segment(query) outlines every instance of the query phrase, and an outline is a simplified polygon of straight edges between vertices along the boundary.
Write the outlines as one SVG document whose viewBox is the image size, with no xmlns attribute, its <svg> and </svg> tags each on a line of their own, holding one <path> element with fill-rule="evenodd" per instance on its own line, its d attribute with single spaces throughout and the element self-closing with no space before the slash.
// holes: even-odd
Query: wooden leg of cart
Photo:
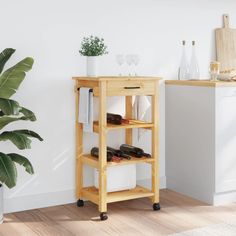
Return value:
<svg viewBox="0 0 236 236">
<path fill-rule="evenodd" d="M 78 123 L 79 107 L 79 93 L 77 89 L 78 89 L 78 82 L 77 82 L 75 87 L 75 91 L 76 97 L 75 95 L 76 102 L 75 100 L 76 108 L 75 107 L 76 113 L 75 121 L 76 129 L 76 192 L 77 202 L 77 206 L 80 207 L 84 206 L 84 203 L 82 199 L 83 178 L 83 164 L 81 158 L 82 158 L 83 148 L 83 128 L 82 124 Z"/>
<path fill-rule="evenodd" d="M 152 198 L 153 206 L 153 210 L 160 210 L 159 197 L 159 133 L 158 129 L 159 117 L 158 100 L 159 90 L 159 86 L 158 82 L 155 82 L 156 93 L 152 97 L 152 121 L 154 125 L 154 127 L 152 129 L 152 155 L 155 160 L 152 164 L 152 191 L 154 194 L 154 196 Z"/>
<path fill-rule="evenodd" d="M 107 166 L 107 156 L 106 151 L 107 153 L 106 140 L 106 134 L 107 136 L 106 130 L 106 126 L 107 122 L 106 117 L 106 81 L 103 81 L 99 82 L 99 170 L 99 206 L 100 216 L 101 220 L 105 220 L 108 218 L 106 214 L 107 210 L 107 176 L 106 172 Z"/>
<path fill-rule="evenodd" d="M 126 105 L 125 110 L 126 108 L 126 116 L 125 114 L 126 119 L 132 119 L 132 96 L 126 96 L 125 99 L 126 99 L 125 101 Z M 132 129 L 126 129 L 125 134 L 126 140 L 126 144 L 132 145 Z"/>
</svg>

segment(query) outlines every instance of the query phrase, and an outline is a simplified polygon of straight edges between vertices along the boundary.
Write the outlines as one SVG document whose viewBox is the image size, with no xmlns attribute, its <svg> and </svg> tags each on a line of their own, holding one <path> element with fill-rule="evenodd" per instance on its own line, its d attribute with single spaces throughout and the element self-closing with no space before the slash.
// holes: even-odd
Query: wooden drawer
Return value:
<svg viewBox="0 0 236 236">
<path fill-rule="evenodd" d="M 128 81 L 107 81 L 107 96 L 122 96 L 141 95 L 153 95 L 155 92 L 155 81 L 147 81 L 143 80 L 135 81 L 131 80 L 133 81 L 126 80 Z"/>
</svg>

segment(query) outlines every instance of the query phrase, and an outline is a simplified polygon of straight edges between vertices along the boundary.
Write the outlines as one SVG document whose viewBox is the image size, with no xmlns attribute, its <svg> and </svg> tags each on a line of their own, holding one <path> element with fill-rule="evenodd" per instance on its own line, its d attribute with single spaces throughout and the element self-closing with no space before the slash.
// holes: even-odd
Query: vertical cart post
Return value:
<svg viewBox="0 0 236 236">
<path fill-rule="evenodd" d="M 132 96 L 126 96 L 125 98 L 126 108 L 125 106 L 126 112 L 126 116 L 125 114 L 126 119 L 130 120 L 131 118 L 132 120 Z M 132 129 L 126 129 L 125 134 L 126 144 L 132 145 Z"/>
<path fill-rule="evenodd" d="M 99 81 L 99 210 L 101 213 L 101 219 L 104 219 L 103 220 L 108 217 L 105 214 L 107 210 L 107 173 L 106 175 L 107 167 L 107 157 L 106 136 L 107 136 L 106 129 L 107 124 L 106 111 L 106 81 Z"/>
<path fill-rule="evenodd" d="M 82 199 L 83 178 L 83 164 L 81 158 L 82 160 L 83 148 L 83 128 L 82 124 L 78 122 L 79 110 L 79 90 L 78 92 L 79 83 L 80 82 L 76 81 L 75 92 L 75 106 L 76 104 L 75 111 L 76 109 L 75 116 L 76 135 L 76 195 L 79 200 L 77 203 L 80 201 L 81 204 L 83 204 L 80 200 L 81 197 Z"/>
<path fill-rule="evenodd" d="M 159 169 L 158 171 L 159 165 L 159 160 L 158 162 L 159 156 L 159 133 L 158 129 L 159 121 L 159 112 L 158 101 L 159 89 L 158 91 L 159 86 L 158 81 L 155 81 L 155 91 L 154 95 L 150 96 L 152 97 L 152 120 L 153 124 L 152 133 L 152 157 L 154 158 L 154 162 L 152 164 L 152 191 L 154 194 L 153 198 L 152 196 L 153 208 L 154 210 L 158 210 L 160 209 L 159 200 Z"/>
</svg>

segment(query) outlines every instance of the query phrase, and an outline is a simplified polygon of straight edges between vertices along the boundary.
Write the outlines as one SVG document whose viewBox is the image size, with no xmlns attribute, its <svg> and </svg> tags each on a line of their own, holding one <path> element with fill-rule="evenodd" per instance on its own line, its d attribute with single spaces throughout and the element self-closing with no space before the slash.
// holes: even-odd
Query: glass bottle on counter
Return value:
<svg viewBox="0 0 236 236">
<path fill-rule="evenodd" d="M 192 41 L 192 52 L 190 64 L 189 73 L 189 79 L 192 80 L 199 80 L 200 78 L 200 73 L 197 59 L 195 49 L 195 41 Z"/>
<path fill-rule="evenodd" d="M 210 80 L 215 81 L 217 81 L 218 76 L 220 72 L 220 63 L 216 61 L 212 61 L 210 64 L 210 73 L 211 77 Z"/>
<path fill-rule="evenodd" d="M 188 80 L 189 78 L 189 66 L 187 62 L 186 51 L 185 47 L 186 43 L 183 39 L 182 44 L 182 55 L 180 64 L 178 74 L 178 79 L 181 80 Z"/>
</svg>

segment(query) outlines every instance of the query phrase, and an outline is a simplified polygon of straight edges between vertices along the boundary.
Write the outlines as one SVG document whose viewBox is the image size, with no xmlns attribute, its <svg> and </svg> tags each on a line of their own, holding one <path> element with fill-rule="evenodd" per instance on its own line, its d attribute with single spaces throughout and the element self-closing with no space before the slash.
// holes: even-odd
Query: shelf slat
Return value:
<svg viewBox="0 0 236 236">
<path fill-rule="evenodd" d="M 94 203 L 98 205 L 99 201 L 99 195 L 98 190 L 94 187 L 84 187 L 86 188 L 82 188 L 82 197 L 86 199 L 87 200 L 89 200 Z"/>
<path fill-rule="evenodd" d="M 119 191 L 115 192 L 107 193 L 107 203 L 122 201 L 133 199 L 148 197 L 150 197 L 154 195 L 154 193 L 150 190 L 140 186 L 136 186 L 136 188 L 129 190 Z M 91 187 L 87 187 L 82 190 L 83 197 L 97 204 L 98 202 L 98 198 L 99 194 L 98 189 L 97 189 L 93 186 Z"/>
<path fill-rule="evenodd" d="M 98 168 L 99 166 L 99 164 L 98 159 L 88 154 L 84 155 L 82 155 L 82 163 L 86 164 L 93 167 Z"/>
<path fill-rule="evenodd" d="M 107 125 L 106 129 L 109 130 L 126 129 L 139 128 L 149 129 L 153 127 L 153 123 L 148 123 L 144 121 L 136 120 L 129 120 L 129 124 L 123 124 L 119 125 L 111 124 L 107 124 Z M 93 127 L 94 132 L 98 133 L 99 129 L 99 125 L 98 121 L 95 121 Z"/>
<path fill-rule="evenodd" d="M 115 166 L 131 164 L 146 163 L 153 163 L 155 161 L 154 158 L 150 158 L 144 157 L 138 158 L 132 157 L 130 160 L 124 159 L 119 162 L 107 162 L 107 166 Z M 82 156 L 82 161 L 83 163 L 93 167 L 97 168 L 99 167 L 99 163 L 98 158 L 92 156 L 88 154 Z"/>
</svg>

